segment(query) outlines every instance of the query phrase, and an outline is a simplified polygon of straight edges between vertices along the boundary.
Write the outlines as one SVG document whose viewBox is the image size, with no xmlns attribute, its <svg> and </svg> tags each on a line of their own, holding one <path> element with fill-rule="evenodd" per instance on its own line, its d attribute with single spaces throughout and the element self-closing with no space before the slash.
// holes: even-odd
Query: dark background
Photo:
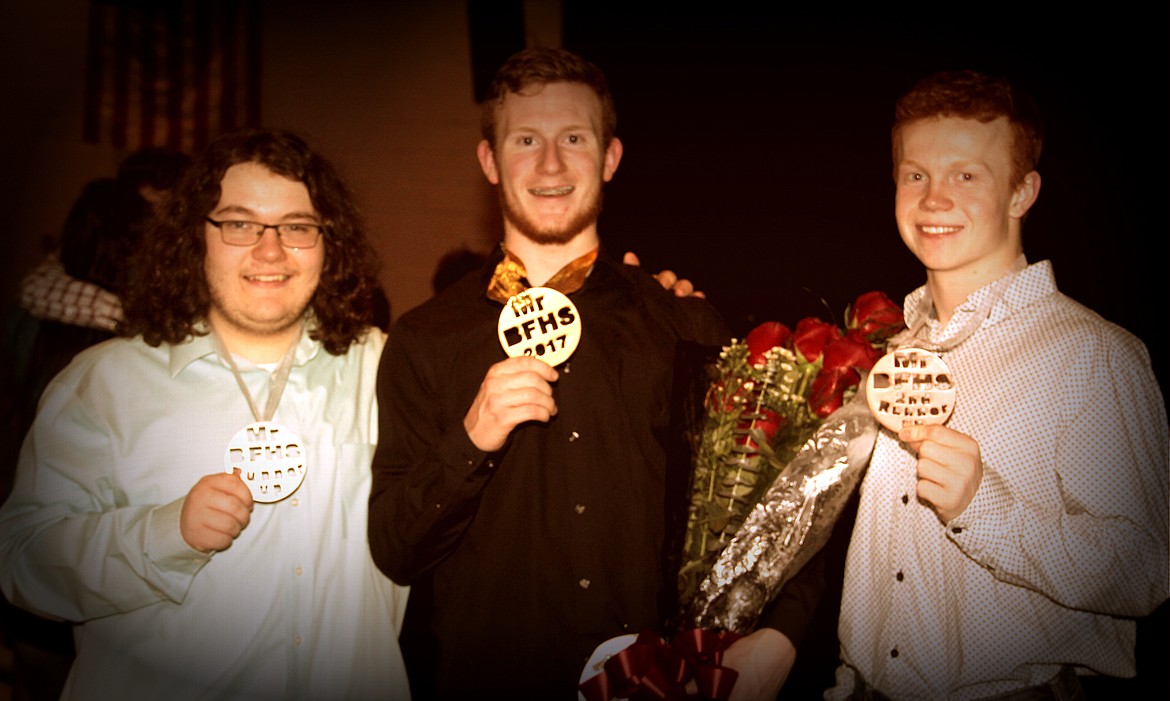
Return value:
<svg viewBox="0 0 1170 701">
<path fill-rule="evenodd" d="M 725 9 L 688 10 L 666 3 L 616 4 L 565 0 L 564 45 L 596 61 L 609 75 L 618 107 L 618 134 L 625 146 L 624 160 L 608 190 L 600 228 L 607 247 L 638 250 L 647 268 L 675 267 L 705 290 L 740 335 L 760 321 L 774 318 L 791 325 L 807 314 L 841 320 L 846 305 L 863 292 L 880 288 L 897 300 L 926 280 L 920 266 L 902 246 L 894 221 L 889 132 L 895 99 L 919 78 L 937 70 L 972 68 L 1007 76 L 1037 99 L 1047 122 L 1041 193 L 1025 224 L 1024 242 L 1029 261 L 1052 259 L 1061 290 L 1140 336 L 1151 350 L 1161 382 L 1166 386 L 1168 179 L 1168 15 L 1166 6 L 1136 12 L 1062 9 L 1059 13 L 982 4 L 961 10 L 924 6 L 897 12 L 830 5 L 823 9 L 749 9 L 730 2 Z"/>
</svg>

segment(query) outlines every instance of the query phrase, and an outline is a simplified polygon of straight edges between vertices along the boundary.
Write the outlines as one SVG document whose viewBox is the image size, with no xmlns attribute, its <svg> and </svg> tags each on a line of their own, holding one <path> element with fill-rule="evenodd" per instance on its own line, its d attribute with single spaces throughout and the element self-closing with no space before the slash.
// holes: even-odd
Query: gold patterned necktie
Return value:
<svg viewBox="0 0 1170 701">
<path fill-rule="evenodd" d="M 526 269 L 523 262 L 505 248 L 504 257 L 496 267 L 486 293 L 489 298 L 504 304 L 512 297 L 529 288 L 526 278 Z M 567 295 L 579 290 L 589 273 L 598 255 L 598 248 L 589 252 L 568 263 L 541 286 L 557 290 Z"/>
</svg>

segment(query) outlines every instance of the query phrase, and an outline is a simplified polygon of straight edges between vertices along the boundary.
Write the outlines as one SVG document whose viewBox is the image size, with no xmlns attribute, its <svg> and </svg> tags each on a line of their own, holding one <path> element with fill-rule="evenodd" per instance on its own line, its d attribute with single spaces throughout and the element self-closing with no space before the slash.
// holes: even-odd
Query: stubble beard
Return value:
<svg viewBox="0 0 1170 701">
<path fill-rule="evenodd" d="M 238 333 L 244 333 L 258 338 L 278 336 L 301 324 L 312 303 L 312 296 L 298 311 L 290 310 L 284 314 L 271 319 L 259 320 L 247 317 L 246 312 L 232 307 L 221 293 L 209 284 L 210 305 L 208 322 L 214 313 Z"/>
<path fill-rule="evenodd" d="M 507 194 L 501 186 L 499 190 L 499 201 L 505 220 L 523 236 L 538 245 L 561 245 L 569 243 L 597 220 L 602 210 L 602 193 L 600 187 L 592 200 L 565 225 L 561 227 L 542 227 L 530 218 L 518 207 L 514 207 Z"/>
</svg>

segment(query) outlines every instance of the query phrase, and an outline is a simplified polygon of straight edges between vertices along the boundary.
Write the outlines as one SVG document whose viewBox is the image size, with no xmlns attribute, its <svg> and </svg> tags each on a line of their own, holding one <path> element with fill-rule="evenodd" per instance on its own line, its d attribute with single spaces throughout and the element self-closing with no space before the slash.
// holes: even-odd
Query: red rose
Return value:
<svg viewBox="0 0 1170 701">
<path fill-rule="evenodd" d="M 783 347 L 787 345 L 793 333 L 784 324 L 773 321 L 768 321 L 760 324 L 751 331 L 744 340 L 749 352 L 748 361 L 752 366 L 761 367 L 765 364 L 765 353 L 775 347 Z"/>
<path fill-rule="evenodd" d="M 875 341 L 885 339 L 904 328 L 903 309 L 894 303 L 885 293 L 878 291 L 870 291 L 859 296 L 847 312 L 847 329 L 857 330 L 868 339 Z"/>
<path fill-rule="evenodd" d="M 841 336 L 841 332 L 837 327 L 813 317 L 808 317 L 801 320 L 798 324 L 793 335 L 793 344 L 799 356 L 808 362 L 815 363 L 820 359 L 827 344 L 831 341 Z"/>
<path fill-rule="evenodd" d="M 869 370 L 881 355 L 874 347 L 857 329 L 848 331 L 845 336 L 829 341 L 824 350 L 824 361 L 822 367 L 822 371 L 846 367 L 861 370 Z"/>
<path fill-rule="evenodd" d="M 829 342 L 824 349 L 824 359 L 822 367 L 812 385 L 809 400 L 809 404 L 814 414 L 823 418 L 829 415 L 843 404 L 845 392 L 860 383 L 860 371 L 868 371 L 880 356 L 878 352 L 868 340 L 855 328 L 849 331 L 845 336 Z"/>
<path fill-rule="evenodd" d="M 737 427 L 748 432 L 736 439 L 738 443 L 753 449 L 759 448 L 751 435 L 753 428 L 761 431 L 766 442 L 770 443 L 777 432 L 784 424 L 786 419 L 771 409 L 765 408 L 759 408 L 759 418 L 742 420 Z"/>
<path fill-rule="evenodd" d="M 816 416 L 823 418 L 828 416 L 834 411 L 842 406 L 844 399 L 844 392 L 851 387 L 856 386 L 860 381 L 860 376 L 857 371 L 849 367 L 839 367 L 828 371 L 822 370 L 814 380 L 811 389 L 809 400 L 810 408 Z"/>
</svg>

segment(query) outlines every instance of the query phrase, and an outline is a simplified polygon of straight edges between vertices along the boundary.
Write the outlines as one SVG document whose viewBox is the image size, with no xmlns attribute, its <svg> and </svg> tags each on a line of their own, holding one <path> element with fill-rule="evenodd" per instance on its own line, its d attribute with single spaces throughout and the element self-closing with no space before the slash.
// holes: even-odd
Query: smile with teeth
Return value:
<svg viewBox="0 0 1170 701">
<path fill-rule="evenodd" d="M 563 186 L 548 188 L 529 188 L 528 191 L 532 194 L 538 196 L 560 196 L 569 194 L 575 190 L 574 186 L 570 185 L 565 185 Z"/>
<path fill-rule="evenodd" d="M 259 274 L 255 275 L 246 275 L 245 279 L 256 282 L 281 282 L 286 280 L 291 276 L 283 274 L 266 274 L 262 275 Z"/>
<path fill-rule="evenodd" d="M 918 228 L 924 233 L 934 235 L 939 235 L 959 232 L 962 227 L 956 226 L 923 225 Z"/>
</svg>

